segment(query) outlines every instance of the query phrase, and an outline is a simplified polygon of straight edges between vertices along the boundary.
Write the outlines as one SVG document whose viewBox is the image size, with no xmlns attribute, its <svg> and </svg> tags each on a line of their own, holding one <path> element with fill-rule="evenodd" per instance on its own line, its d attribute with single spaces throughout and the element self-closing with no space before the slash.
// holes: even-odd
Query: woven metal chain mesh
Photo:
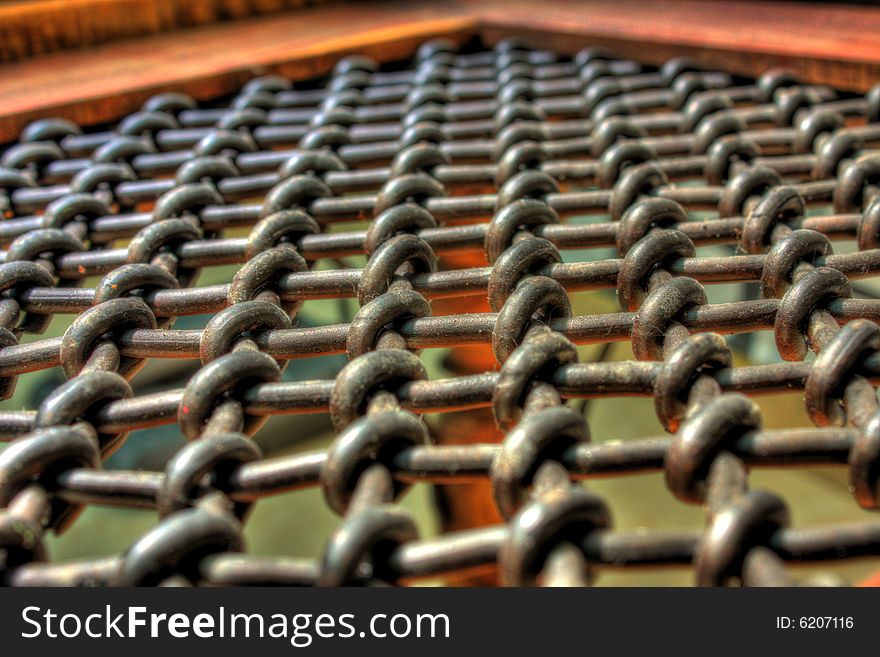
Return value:
<svg viewBox="0 0 880 657">
<path fill-rule="evenodd" d="M 846 470 L 854 504 L 871 511 L 880 506 L 880 414 L 874 384 L 880 377 L 880 303 L 852 281 L 880 274 L 880 150 L 880 89 L 857 97 L 774 70 L 748 81 L 677 58 L 656 69 L 587 49 L 570 58 L 506 41 L 490 49 L 436 40 L 425 43 L 411 61 L 384 69 L 365 57 L 345 57 L 328 78 L 297 84 L 276 76 L 255 78 L 229 101 L 202 107 L 183 93 L 160 93 L 110 129 L 87 131 L 61 118 L 36 121 L 4 152 L 0 166 L 0 393 L 9 399 L 20 376 L 61 366 L 66 380 L 43 395 L 34 409 L 0 411 L 0 578 L 10 585 L 273 584 L 303 585 L 408 584 L 491 565 L 506 585 L 588 585 L 607 568 L 686 566 L 698 585 L 784 585 L 800 582 L 790 564 L 819 562 L 831 575 L 839 561 L 880 555 L 880 518 L 792 527 L 789 505 L 808 504 L 750 486 L 749 469 L 823 464 Z M 249 554 L 242 534 L 253 505 L 264 497 L 317 486 L 340 521 L 320 556 Z M 631 476 L 662 471 L 669 491 L 680 503 L 705 507 L 705 529 L 615 530 L 612 500 L 591 490 L 590 478 Z M 88 504 L 156 509 L 159 521 L 118 556 L 52 562 L 44 545 L 49 532 L 64 532 Z M 417 481 L 454 487 L 488 481 L 499 522 L 424 537 L 400 500 Z M 581 401 L 618 396 L 652 397 L 663 435 L 626 441 L 591 441 Z M 314 414 L 329 414 L 336 437 L 327 449 L 266 456 L 253 438 L 268 416 Z M 161 470 L 101 469 L 133 430 L 176 424 L 186 441 Z M 478 435 L 437 441 L 422 415 L 491 408 L 504 441 Z M 495 363 L 481 371 L 430 379 L 419 349 L 477 347 L 491 348 Z M 811 427 L 767 430 L 752 395 L 801 390 Z M 137 373 L 148 359 L 186 359 L 200 366 L 181 386 L 137 394 Z M 302 304 L 317 299 L 357 299 L 357 312 L 345 323 L 307 327 L 297 320 Z M 778 353 L 764 363 L 734 366 L 730 342 L 758 331 L 772 333 Z M 326 354 L 345 354 L 348 362 L 332 378 L 290 381 L 281 373 Z M 576 314 L 572 295 L 600 289 L 616 293 L 619 312 Z M 578 345 L 630 342 L 633 360 L 579 362 Z M 735 282 L 745 298 L 710 304 L 707 287 Z M 198 285 L 199 274 L 230 263 L 238 266 L 229 282 Z M 54 315 L 71 321 L 61 337 L 39 337 Z M 177 318 L 208 314 L 204 328 L 174 328 Z M 309 532 L 307 520 L 289 516 L 287 532 Z M 464 312 L 470 299 L 488 300 L 486 312 Z M 832 242 L 856 245 L 833 253 Z"/>
</svg>

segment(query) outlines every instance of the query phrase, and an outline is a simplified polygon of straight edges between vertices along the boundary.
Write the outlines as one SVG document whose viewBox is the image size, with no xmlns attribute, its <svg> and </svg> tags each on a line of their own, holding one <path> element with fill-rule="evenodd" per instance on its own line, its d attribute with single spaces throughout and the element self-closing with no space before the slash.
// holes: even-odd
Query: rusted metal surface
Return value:
<svg viewBox="0 0 880 657">
<path fill-rule="evenodd" d="M 454 44 L 433 40 L 407 66 L 383 70 L 362 56 L 343 59 L 329 79 L 303 87 L 277 77 L 256 78 L 227 104 L 201 107 L 178 93 L 158 96 L 109 131 L 89 131 L 57 119 L 34 123 L 3 155 L 1 164 L 0 367 L 3 395 L 11 396 L 17 376 L 60 365 L 68 378 L 33 411 L 0 412 L 0 432 L 9 443 L 0 454 L 0 545 L 3 581 L 13 585 L 239 584 L 338 585 L 411 582 L 445 575 L 454 580 L 496 566 L 503 585 L 587 585 L 602 568 L 691 564 L 697 585 L 785 585 L 797 582 L 787 564 L 837 561 L 880 554 L 880 520 L 792 528 L 786 499 L 749 486 L 749 468 L 826 464 L 848 469 L 854 502 L 868 510 L 880 507 L 880 415 L 874 386 L 880 379 L 880 300 L 854 294 L 852 280 L 880 273 L 880 91 L 854 98 L 773 70 L 750 82 L 676 58 L 657 70 L 585 49 L 572 60 L 507 41 L 488 51 L 460 52 Z M 241 533 L 250 505 L 267 495 L 318 486 L 342 521 L 319 559 L 248 555 Z M 663 470 L 669 490 L 683 503 L 706 507 L 706 529 L 638 532 L 615 530 L 607 501 L 589 489 L 593 476 L 625 476 Z M 121 556 L 71 563 L 47 563 L 42 537 L 68 527 L 89 503 L 156 509 L 162 520 Z M 414 520 L 396 501 L 413 482 L 491 488 L 495 508 L 429 539 L 420 538 Z M 652 397 L 665 435 L 632 441 L 591 443 L 587 422 L 571 401 L 625 395 Z M 328 450 L 265 458 L 252 438 L 270 414 L 328 413 L 338 436 Z M 160 472 L 103 470 L 101 464 L 136 429 L 176 422 L 188 442 Z M 129 381 L 150 357 L 200 360 L 202 366 L 183 388 L 135 397 Z M 765 431 L 758 406 L 747 395 L 802 390 L 812 427 Z M 781 361 L 735 368 L 725 335 L 773 330 Z M 361 308 L 346 324 L 298 328 L 295 317 L 305 299 L 356 298 Z M 490 408 L 504 439 L 499 445 L 461 418 L 438 444 L 420 415 Z M 282 370 L 299 359 L 343 352 L 350 360 L 333 380 L 281 382 Z M 418 349 L 461 346 L 457 377 L 430 381 Z M 573 316 L 570 292 L 616 289 L 620 312 Z M 575 345 L 630 341 L 637 361 L 580 363 Z M 731 303 L 709 304 L 705 285 L 758 282 L 759 297 Z M 197 286 L 199 270 L 231 262 L 241 265 L 228 285 Z M 77 315 L 62 338 L 21 339 L 42 332 L 54 314 Z M 315 269 L 316 260 L 366 254 L 364 268 Z M 565 261 L 563 251 L 613 246 L 618 257 Z M 173 329 L 175 317 L 215 313 L 203 330 Z M 700 256 L 703 245 L 731 245 L 730 256 Z M 369 219 L 362 230 L 338 231 L 335 223 Z M 857 249 L 833 254 L 832 241 L 855 241 Z M 80 286 L 90 276 L 101 277 L 95 288 Z M 247 238 L 223 234 L 247 226 Z"/>
</svg>

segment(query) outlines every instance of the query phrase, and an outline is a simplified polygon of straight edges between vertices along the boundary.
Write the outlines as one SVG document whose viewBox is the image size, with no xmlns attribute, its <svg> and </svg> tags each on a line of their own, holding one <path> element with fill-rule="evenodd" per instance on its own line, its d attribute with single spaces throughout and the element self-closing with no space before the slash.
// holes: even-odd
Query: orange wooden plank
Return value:
<svg viewBox="0 0 880 657">
<path fill-rule="evenodd" d="M 555 0 L 536 9 L 536 3 L 528 0 L 508 0 L 501 2 L 462 0 L 462 4 L 479 12 L 485 37 L 491 42 L 510 35 L 517 35 L 562 51 L 574 52 L 588 44 L 606 47 L 621 56 L 630 56 L 652 63 L 660 63 L 673 56 L 688 55 L 708 66 L 719 66 L 734 72 L 754 76 L 767 68 L 779 66 L 796 70 L 804 79 L 863 92 L 880 81 L 880 8 L 817 3 L 668 0 L 653 2 L 642 0 Z"/>
<path fill-rule="evenodd" d="M 657 3 L 640 0 L 450 0 L 381 1 L 334 4 L 107 44 L 87 50 L 62 52 L 0 66 L 0 141 L 12 140 L 30 120 L 50 115 L 64 116 L 84 125 L 115 119 L 136 109 L 151 94 L 165 90 L 181 90 L 203 99 L 232 92 L 251 76 L 273 70 L 297 79 L 325 72 L 342 56 L 359 50 L 381 61 L 408 57 L 422 40 L 441 34 L 461 41 L 478 32 L 489 42 L 514 34 L 567 53 L 588 46 L 606 46 L 614 53 L 657 63 L 675 55 L 691 55 L 704 64 L 753 76 L 772 65 L 796 69 L 806 81 L 830 83 L 862 92 L 880 80 L 880 8 L 803 3 L 666 0 Z"/>
<path fill-rule="evenodd" d="M 110 120 L 137 109 L 150 94 L 177 89 L 202 100 L 232 92 L 255 75 L 274 71 L 299 80 L 327 72 L 340 57 L 357 51 L 381 61 L 405 58 L 431 35 L 441 35 L 462 41 L 475 32 L 475 19 L 462 15 L 456 3 L 417 3 L 400 4 L 390 3 L 321 6 L 309 9 L 108 44 L 83 51 L 61 52 L 0 66 L 0 142 L 15 138 L 26 123 L 44 116 L 62 116 L 84 125 Z"/>
<path fill-rule="evenodd" d="M 0 3 L 0 62 L 7 62 L 59 50 L 91 46 L 117 39 L 135 37 L 226 20 L 280 11 L 326 0 L 8 0 Z"/>
</svg>

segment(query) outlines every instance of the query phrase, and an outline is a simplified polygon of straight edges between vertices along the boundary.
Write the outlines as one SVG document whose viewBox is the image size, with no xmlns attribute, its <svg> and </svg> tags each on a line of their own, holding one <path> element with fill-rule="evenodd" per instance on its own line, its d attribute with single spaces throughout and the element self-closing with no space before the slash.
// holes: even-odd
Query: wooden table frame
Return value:
<svg viewBox="0 0 880 657">
<path fill-rule="evenodd" d="M 532 0 L 379 0 L 372 2 L 326 2 L 297 10 L 112 41 L 84 49 L 64 50 L 0 65 L 0 142 L 12 141 L 29 121 L 46 116 L 62 116 L 87 125 L 113 120 L 137 109 L 147 97 L 160 91 L 178 90 L 202 100 L 233 92 L 254 75 L 276 71 L 295 80 L 326 73 L 344 55 L 359 51 L 381 61 L 405 58 L 427 39 L 439 35 L 461 42 L 478 35 L 490 45 L 510 35 L 569 54 L 587 46 L 601 46 L 616 54 L 656 64 L 676 55 L 687 55 L 704 64 L 752 76 L 771 66 L 792 68 L 806 80 L 864 92 L 880 80 L 880 8 L 805 3 L 674 0 L 557 0 L 543 3 Z M 108 0 L 77 0 L 80 6 L 107 4 Z M 42 20 L 32 7 L 28 20 Z M 38 1 L 34 6 L 58 4 Z"/>
</svg>

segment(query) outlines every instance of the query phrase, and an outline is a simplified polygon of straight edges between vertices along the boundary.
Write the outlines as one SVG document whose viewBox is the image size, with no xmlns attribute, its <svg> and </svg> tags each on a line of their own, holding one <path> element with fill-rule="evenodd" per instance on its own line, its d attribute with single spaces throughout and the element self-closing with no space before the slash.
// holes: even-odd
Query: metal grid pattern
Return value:
<svg viewBox="0 0 880 657">
<path fill-rule="evenodd" d="M 60 365 L 68 378 L 33 410 L 0 412 L 0 547 L 2 580 L 13 585 L 269 584 L 336 585 L 413 582 L 495 563 L 503 585 L 586 585 L 603 568 L 691 563 L 697 585 L 782 585 L 795 583 L 786 562 L 827 562 L 880 553 L 880 520 L 791 528 L 786 500 L 749 486 L 748 468 L 830 464 L 848 469 L 854 502 L 868 510 L 880 506 L 880 413 L 873 383 L 880 379 L 880 301 L 854 294 L 852 280 L 880 273 L 880 154 L 869 149 L 880 140 L 880 89 L 858 98 L 803 83 L 781 70 L 745 82 L 677 58 L 657 70 L 588 49 L 569 59 L 511 41 L 467 54 L 448 41 L 433 40 L 403 69 L 383 70 L 366 57 L 345 57 L 326 81 L 300 86 L 274 76 L 252 79 L 227 106 L 206 108 L 180 93 L 160 93 L 109 131 L 88 132 L 60 118 L 35 122 L 4 152 L 0 174 L 0 291 L 0 388 L 8 399 L 19 375 Z M 241 536 L 249 506 L 260 498 L 304 487 L 319 487 L 341 522 L 320 559 L 249 556 Z M 607 500 L 590 491 L 589 478 L 661 471 L 679 501 L 706 507 L 705 531 L 615 531 Z M 64 530 L 88 503 L 156 508 L 162 520 L 120 556 L 70 563 L 47 562 L 43 535 Z M 504 523 L 420 538 L 412 517 L 396 503 L 412 482 L 456 483 L 488 479 Z M 587 422 L 569 400 L 622 395 L 651 396 L 667 435 L 618 443 L 591 443 Z M 265 458 L 251 438 L 271 414 L 328 413 L 338 435 L 328 450 Z M 160 472 L 101 469 L 131 430 L 176 422 L 188 442 Z M 501 444 L 435 444 L 420 414 L 490 407 L 506 436 Z M 429 381 L 418 349 L 491 343 L 498 367 L 483 373 Z M 135 396 L 129 381 L 148 358 L 200 359 L 202 366 L 183 388 Z M 746 395 L 802 389 L 812 428 L 764 431 L 758 406 Z M 726 335 L 771 329 L 782 361 L 734 368 Z M 297 328 L 296 315 L 305 300 L 356 297 L 361 309 L 345 324 Z M 303 357 L 346 353 L 350 362 L 332 380 L 281 382 L 281 371 Z M 616 289 L 621 312 L 573 316 L 570 292 Z M 580 363 L 575 345 L 630 341 L 637 361 Z M 432 315 L 432 299 L 486 296 L 492 312 Z M 708 304 L 705 285 L 752 281 L 753 299 Z M 197 286 L 200 269 L 233 262 L 241 265 L 229 284 Z M 76 315 L 62 338 L 19 340 L 45 329 L 53 313 Z M 560 251 L 616 247 L 617 257 L 564 262 Z M 317 269 L 316 261 L 365 254 L 364 268 Z M 173 329 L 175 317 L 213 312 L 204 330 Z M 484 253 L 484 266 L 449 267 L 449 255 Z M 857 251 L 833 254 L 831 240 L 856 240 Z M 729 256 L 699 256 L 703 245 L 729 245 Z M 334 231 L 334 223 L 365 220 L 361 230 Z M 247 226 L 246 239 L 223 234 Z M 94 288 L 80 286 L 90 276 L 102 277 Z M 292 518 L 290 531 L 309 531 Z"/>
</svg>

